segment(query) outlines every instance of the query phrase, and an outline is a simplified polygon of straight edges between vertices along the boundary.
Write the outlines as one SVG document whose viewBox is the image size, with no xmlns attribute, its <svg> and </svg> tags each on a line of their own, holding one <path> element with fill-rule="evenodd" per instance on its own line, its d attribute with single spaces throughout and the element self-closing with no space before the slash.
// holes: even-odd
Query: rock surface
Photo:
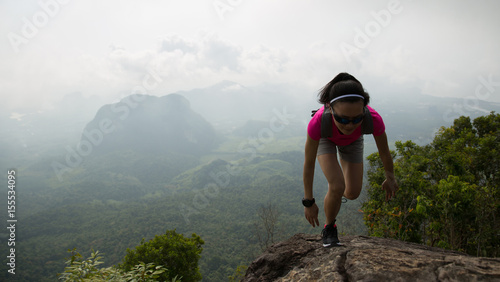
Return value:
<svg viewBox="0 0 500 282">
<path fill-rule="evenodd" d="M 461 253 L 390 239 L 361 236 L 347 236 L 340 238 L 343 246 L 331 248 L 323 248 L 320 235 L 297 234 L 287 240 L 273 245 L 249 265 L 243 281 L 390 281 L 500 281 L 500 258 L 492 258 L 474 257 Z"/>
</svg>

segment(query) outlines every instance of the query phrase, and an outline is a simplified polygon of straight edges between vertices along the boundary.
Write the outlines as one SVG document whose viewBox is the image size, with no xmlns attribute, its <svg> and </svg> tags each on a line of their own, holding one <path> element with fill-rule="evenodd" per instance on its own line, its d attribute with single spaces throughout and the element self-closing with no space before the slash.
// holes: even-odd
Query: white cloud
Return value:
<svg viewBox="0 0 500 282">
<path fill-rule="evenodd" d="M 373 13 L 388 8 L 388 1 L 355 2 L 317 1 L 313 3 L 302 1 L 244 1 L 226 13 L 222 22 L 210 1 L 148 1 L 69 1 L 27 44 L 21 45 L 19 53 L 14 53 L 6 35 L 10 32 L 21 32 L 23 25 L 22 17 L 30 18 L 41 9 L 37 1 L 19 3 L 8 2 L 0 12 L 0 33 L 4 35 L 0 50 L 0 89 L 4 104 L 20 113 L 24 107 L 35 111 L 42 105 L 49 105 L 69 93 L 80 91 L 86 97 L 95 95 L 110 100 L 127 95 L 148 76 L 157 75 L 160 79 L 151 94 L 162 95 L 177 91 L 209 86 L 226 79 L 245 85 L 268 83 L 284 83 L 303 86 L 315 92 L 339 72 L 348 71 L 359 77 L 373 81 L 382 80 L 409 87 L 416 87 L 429 94 L 445 96 L 470 96 L 476 85 L 478 76 L 493 76 L 496 81 L 500 81 L 500 53 L 500 19 L 496 14 L 500 7 L 499 2 L 485 1 L 480 5 L 470 2 L 440 1 L 439 3 L 401 0 L 402 12 L 391 16 L 391 22 L 370 39 L 370 43 L 348 61 L 339 47 L 342 42 L 353 44 L 357 28 L 363 29 L 370 21 L 374 21 Z M 499 95 L 490 95 L 491 101 L 500 101 Z"/>
</svg>

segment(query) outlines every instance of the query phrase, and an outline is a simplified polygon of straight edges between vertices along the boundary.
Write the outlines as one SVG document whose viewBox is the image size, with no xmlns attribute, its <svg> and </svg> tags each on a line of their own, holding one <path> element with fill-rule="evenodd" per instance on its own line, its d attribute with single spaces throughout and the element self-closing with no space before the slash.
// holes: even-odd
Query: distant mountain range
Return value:
<svg viewBox="0 0 500 282">
<path fill-rule="evenodd" d="M 289 85 L 280 85 L 264 84 L 251 87 L 247 87 L 235 82 L 229 81 L 223 81 L 210 87 L 177 92 L 179 94 L 187 98 L 190 102 L 194 111 L 199 113 L 212 123 L 216 130 L 224 134 L 230 133 L 237 128 L 246 124 L 249 120 L 269 122 L 276 110 L 281 111 L 285 110 L 289 113 L 296 115 L 292 122 L 298 122 L 302 123 L 303 117 L 308 117 L 308 111 L 302 112 L 304 104 L 307 104 L 311 107 L 316 107 L 314 99 L 310 99 L 308 103 L 308 96 L 314 97 L 314 94 L 308 93 L 307 90 Z"/>
<path fill-rule="evenodd" d="M 232 81 L 223 81 L 209 87 L 178 92 L 174 95 L 158 96 L 131 96 L 123 98 L 120 102 L 106 105 L 96 97 L 86 98 L 80 93 L 69 94 L 51 110 L 37 113 L 14 113 L 0 112 L 0 157 L 5 160 L 17 160 L 4 165 L 19 165 L 29 159 L 42 157 L 47 154 L 65 154 L 66 146 L 73 146 L 80 141 L 87 140 L 91 130 L 100 130 L 103 135 L 102 142 L 98 135 L 92 136 L 94 143 L 101 142 L 98 147 L 93 144 L 96 152 L 133 148 L 141 152 L 159 152 L 172 150 L 195 153 L 216 147 L 216 136 L 236 135 L 244 138 L 248 130 L 249 134 L 257 134 L 261 128 L 268 126 L 276 112 L 286 111 L 292 117 L 283 132 L 276 133 L 277 137 L 301 136 L 305 137 L 305 129 L 310 118 L 311 110 L 321 107 L 316 100 L 317 92 L 291 85 L 273 84 L 265 84 L 248 87 Z M 500 112 L 500 104 L 472 98 L 444 98 L 422 95 L 420 89 L 407 89 L 397 88 L 390 85 L 381 85 L 377 88 L 370 87 L 371 104 L 381 115 L 384 119 L 390 141 L 403 140 L 413 140 L 420 144 L 429 143 L 440 126 L 449 126 L 461 115 L 467 115 L 473 118 L 487 114 L 491 111 Z"/>
<path fill-rule="evenodd" d="M 92 121 L 84 128 L 80 144 L 86 142 L 87 146 L 92 146 L 94 149 L 92 153 L 104 154 L 116 151 L 132 151 L 143 153 L 162 154 L 168 152 L 172 152 L 188 154 L 200 154 L 207 153 L 217 145 L 217 135 L 211 124 L 191 109 L 189 101 L 185 98 L 177 94 L 171 94 L 162 97 L 139 95 L 128 96 L 117 103 L 106 105 L 100 108 Z"/>
<path fill-rule="evenodd" d="M 274 109 L 280 110 L 284 109 L 294 117 L 287 129 L 305 137 L 305 129 L 310 118 L 311 110 L 321 107 L 317 100 L 317 91 L 312 91 L 290 85 L 268 84 L 252 87 L 246 87 L 232 81 L 224 81 L 207 88 L 178 92 L 190 101 L 194 110 L 198 112 L 214 125 L 217 130 L 223 133 L 244 135 L 243 130 L 251 129 L 255 132 L 261 121 L 263 127 L 271 119 Z M 421 89 L 411 88 L 405 88 L 388 84 L 380 84 L 379 88 L 368 89 L 371 96 L 371 104 L 383 117 L 390 140 L 413 140 L 418 143 L 423 144 L 431 142 L 436 131 L 442 126 L 450 126 L 456 118 L 464 114 L 472 118 L 488 114 L 492 111 L 500 112 L 500 104 L 489 101 L 483 101 L 475 97 L 461 98 L 438 97 L 421 94 Z"/>
</svg>

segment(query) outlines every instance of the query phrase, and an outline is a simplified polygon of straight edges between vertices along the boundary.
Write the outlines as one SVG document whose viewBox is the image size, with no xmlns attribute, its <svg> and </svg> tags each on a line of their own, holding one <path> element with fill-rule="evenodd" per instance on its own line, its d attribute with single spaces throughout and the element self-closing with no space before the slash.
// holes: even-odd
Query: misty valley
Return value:
<svg viewBox="0 0 500 282">
<path fill-rule="evenodd" d="M 16 169 L 16 248 L 17 277 L 21 281 L 54 281 L 64 268 L 69 249 L 77 248 L 86 258 L 93 248 L 105 254 L 105 267 L 121 263 L 127 249 L 170 229 L 188 235 L 195 233 L 205 241 L 199 264 L 204 281 L 225 281 L 241 265 L 248 265 L 267 245 L 287 238 L 299 232 L 317 234 L 322 230 L 312 228 L 304 218 L 301 200 L 303 196 L 302 172 L 306 129 L 312 110 L 319 108 L 315 93 L 304 93 L 302 89 L 286 85 L 265 85 L 246 87 L 228 80 L 206 88 L 183 91 L 163 96 L 131 95 L 112 103 L 86 98 L 77 93 L 70 95 L 51 111 L 43 113 L 24 113 L 15 117 L 5 114 L 0 115 L 1 128 L 0 151 L 3 184 L 7 182 L 7 171 Z M 439 127 L 451 125 L 455 109 L 464 103 L 459 99 L 423 96 L 415 90 L 400 89 L 385 92 L 379 96 L 372 90 L 372 106 L 383 116 L 391 146 L 398 140 L 412 140 L 418 144 L 428 144 Z M 337 221 L 341 234 L 367 234 L 360 208 L 367 195 L 364 190 L 360 198 L 343 204 Z M 275 233 L 272 241 L 262 241 L 265 231 L 259 215 L 263 208 L 272 208 L 278 212 Z M 478 100 L 475 108 L 463 108 L 462 112 L 474 117 L 500 110 L 500 105 Z M 323 199 L 328 186 L 317 164 L 314 186 L 316 199 Z M 372 137 L 365 137 L 364 158 L 377 150 Z M 7 259 L 4 255 L 0 277 L 7 278 Z M 2 242 L 0 253 L 6 254 L 9 246 Z M 0 234 L 3 242 L 7 242 L 8 229 Z M 411 92 L 410 98 L 398 95 L 399 91 Z M 2 201 L 1 208 L 7 210 L 6 201 Z M 3 190 L 3 199 L 7 198 L 7 190 Z"/>
</svg>

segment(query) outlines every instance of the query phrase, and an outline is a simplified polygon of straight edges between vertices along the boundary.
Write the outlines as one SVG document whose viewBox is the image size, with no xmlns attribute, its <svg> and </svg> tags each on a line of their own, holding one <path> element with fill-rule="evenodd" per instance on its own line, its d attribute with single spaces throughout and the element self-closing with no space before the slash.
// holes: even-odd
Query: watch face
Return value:
<svg viewBox="0 0 500 282">
<path fill-rule="evenodd" d="M 310 207 L 315 203 L 314 199 L 310 200 L 311 199 L 303 199 L 302 202 L 305 207 Z"/>
</svg>

